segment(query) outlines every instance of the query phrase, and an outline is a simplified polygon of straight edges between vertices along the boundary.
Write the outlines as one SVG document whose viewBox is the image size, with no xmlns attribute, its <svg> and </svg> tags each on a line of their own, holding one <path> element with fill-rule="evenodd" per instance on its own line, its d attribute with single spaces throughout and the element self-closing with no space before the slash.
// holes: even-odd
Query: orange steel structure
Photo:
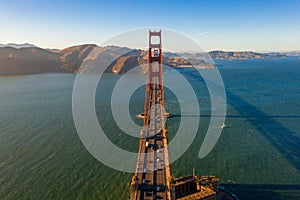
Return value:
<svg viewBox="0 0 300 200">
<path fill-rule="evenodd" d="M 219 180 L 215 176 L 203 177 L 193 175 L 179 178 L 173 178 L 171 175 L 171 171 L 169 163 L 169 156 L 167 131 L 165 127 L 165 119 L 167 116 L 164 110 L 164 93 L 163 80 L 161 31 L 157 32 L 149 31 L 149 41 L 148 58 L 147 77 L 144 110 L 144 124 L 140 134 L 140 141 L 135 175 L 133 177 L 131 182 L 130 195 L 131 200 L 151 200 L 155 199 L 172 200 L 178 199 L 179 200 L 191 199 L 198 200 L 215 200 L 218 187 Z"/>
<path fill-rule="evenodd" d="M 170 186 L 170 182 L 171 172 L 169 164 L 169 159 L 168 144 L 167 131 L 165 127 L 164 95 L 163 82 L 162 54 L 161 31 L 157 32 L 153 32 L 149 31 L 149 39 L 148 60 L 147 77 L 144 110 L 144 125 L 141 131 L 140 143 L 136 168 L 136 172 L 132 179 L 130 199 L 132 200 L 149 199 L 171 199 Z"/>
</svg>

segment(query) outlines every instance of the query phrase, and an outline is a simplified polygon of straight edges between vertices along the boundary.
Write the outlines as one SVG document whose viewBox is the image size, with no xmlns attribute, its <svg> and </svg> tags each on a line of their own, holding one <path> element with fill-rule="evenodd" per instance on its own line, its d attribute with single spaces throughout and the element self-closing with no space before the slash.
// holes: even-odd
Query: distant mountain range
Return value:
<svg viewBox="0 0 300 200">
<path fill-rule="evenodd" d="M 3 46 L 0 45 L 0 75 L 28 74 L 52 72 L 77 73 L 91 73 L 99 71 L 118 73 L 124 73 L 139 65 L 144 66 L 147 62 L 147 51 L 113 46 L 103 47 L 99 47 L 93 44 L 89 44 L 74 46 L 61 50 L 42 49 L 34 45 L 25 43 L 26 44 L 7 44 Z M 215 68 L 214 64 L 206 62 L 208 54 L 200 53 L 177 53 L 165 52 L 163 58 L 163 63 L 173 68 L 193 67 L 204 68 Z M 248 52 L 235 52 L 214 51 L 209 52 L 209 56 L 214 59 L 242 59 L 261 58 L 278 57 L 287 56 L 284 54 L 275 54 Z M 140 70 L 145 72 L 145 67 L 141 67 Z M 105 69 L 100 68 L 109 66 Z"/>
<path fill-rule="evenodd" d="M 0 44 L 0 47 L 11 47 L 19 49 L 20 48 L 35 47 L 37 47 L 35 45 L 27 43 L 21 44 L 11 43 L 7 43 L 9 44 Z"/>
<path fill-rule="evenodd" d="M 283 57 L 287 57 L 287 55 L 280 53 L 259 53 L 250 51 L 236 52 L 215 51 L 212 51 L 208 54 L 214 59 L 233 59 L 231 60 L 237 59 L 241 60 L 244 59 L 261 58 L 266 58 Z"/>
<path fill-rule="evenodd" d="M 300 56 L 300 50 L 298 51 L 292 51 L 282 52 L 282 54 L 289 56 Z"/>
<path fill-rule="evenodd" d="M 44 49 L 36 47 L 28 47 L 16 48 L 8 46 L 4 47 L 0 47 L 0 75 L 28 74 L 52 72 L 79 73 L 92 73 L 100 71 L 119 73 L 124 73 L 136 66 L 147 64 L 147 52 L 142 50 L 131 49 L 124 47 L 108 46 L 110 47 L 101 47 L 91 44 L 82 45 L 74 46 L 61 50 Z M 163 57 L 163 63 L 173 68 L 182 67 L 191 67 L 191 63 L 183 58 L 177 57 Z M 200 60 L 198 67 L 207 68 L 212 68 L 215 66 Z M 141 71 L 145 71 L 145 68 L 141 68 Z M 107 67 L 107 68 L 103 70 L 101 67 Z M 84 66 L 81 69 L 80 66 Z"/>
</svg>

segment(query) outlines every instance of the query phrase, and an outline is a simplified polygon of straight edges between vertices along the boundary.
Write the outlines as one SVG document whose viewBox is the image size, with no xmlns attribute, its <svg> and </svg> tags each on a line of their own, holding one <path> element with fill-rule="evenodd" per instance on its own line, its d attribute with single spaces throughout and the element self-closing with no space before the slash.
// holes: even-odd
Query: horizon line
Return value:
<svg viewBox="0 0 300 200">
<path fill-rule="evenodd" d="M 36 45 L 30 42 L 18 43 L 13 42 L 10 42 L 6 43 L 0 43 L 0 45 L 4 45 L 4 48 L 6 44 L 7 46 L 12 45 L 32 45 L 35 47 L 43 49 L 56 50 L 61 50 L 72 47 L 84 45 L 95 45 L 99 47 L 117 46 L 118 45 L 113 45 L 101 46 L 95 43 L 80 43 L 72 45 L 67 45 L 69 46 L 59 48 L 55 47 L 46 47 L 43 45 Z M 286 50 L 256 50 L 250 49 L 244 50 L 246 49 L 241 50 L 237 50 L 229 49 L 231 50 L 219 48 L 214 48 L 216 49 L 211 49 L 204 52 L 218 51 L 231 52 L 249 52 L 268 53 L 277 53 L 282 52 L 280 53 L 296 52 L 300 52 L 300 49 Z M 187 50 L 185 51 L 175 51 L 179 53 L 182 52 L 197 52 L 195 51 Z M 23 48 L 29 48 L 27 47 L 20 47 Z M 140 49 L 138 48 L 131 48 L 134 49 Z M 126 46 L 118 46 L 120 47 L 124 47 Z M 126 47 L 128 48 L 130 48 L 131 47 Z"/>
</svg>

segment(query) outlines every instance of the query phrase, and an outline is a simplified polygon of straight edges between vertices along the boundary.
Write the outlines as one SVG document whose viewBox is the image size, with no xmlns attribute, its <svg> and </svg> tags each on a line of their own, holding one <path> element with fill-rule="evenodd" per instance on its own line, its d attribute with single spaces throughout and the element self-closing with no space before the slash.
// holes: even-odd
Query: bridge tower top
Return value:
<svg viewBox="0 0 300 200">
<path fill-rule="evenodd" d="M 162 58 L 163 58 L 162 53 L 162 31 L 153 31 L 149 30 L 149 39 L 148 60 L 147 76 L 146 89 L 146 98 L 147 99 L 150 98 L 152 90 L 151 86 L 155 81 L 158 86 L 158 88 L 161 92 L 161 100 L 160 104 L 162 108 L 162 112 L 164 108 L 164 96 L 163 79 Z M 144 124 L 148 124 L 148 115 L 149 107 L 147 100 L 145 101 L 144 112 L 145 116 L 144 120 Z M 160 117 L 164 118 L 164 114 Z"/>
<path fill-rule="evenodd" d="M 162 34 L 161 30 L 159 31 L 149 31 L 149 48 L 154 48 L 161 49 L 162 47 L 161 36 L 161 32 Z"/>
</svg>

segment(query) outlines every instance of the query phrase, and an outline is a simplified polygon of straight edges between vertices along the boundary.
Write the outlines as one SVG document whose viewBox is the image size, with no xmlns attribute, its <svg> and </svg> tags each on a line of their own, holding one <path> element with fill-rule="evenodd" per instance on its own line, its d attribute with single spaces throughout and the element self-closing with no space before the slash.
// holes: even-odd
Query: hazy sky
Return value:
<svg viewBox="0 0 300 200">
<path fill-rule="evenodd" d="M 0 0 L 0 43 L 7 43 L 11 42 L 20 43 L 29 42 L 41 47 L 62 48 L 72 45 L 88 43 L 100 44 L 111 37 L 127 30 L 144 27 L 159 27 L 173 29 L 181 32 L 197 41 L 206 50 L 220 49 L 225 50 L 244 50 L 267 51 L 294 50 L 300 50 L 300 0 L 255 0 L 247 1 L 239 0 L 235 1 L 221 0 L 189 0 L 155 1 L 151 0 L 145 1 L 117 1 L 111 0 L 107 1 L 67 0 Z"/>
</svg>

